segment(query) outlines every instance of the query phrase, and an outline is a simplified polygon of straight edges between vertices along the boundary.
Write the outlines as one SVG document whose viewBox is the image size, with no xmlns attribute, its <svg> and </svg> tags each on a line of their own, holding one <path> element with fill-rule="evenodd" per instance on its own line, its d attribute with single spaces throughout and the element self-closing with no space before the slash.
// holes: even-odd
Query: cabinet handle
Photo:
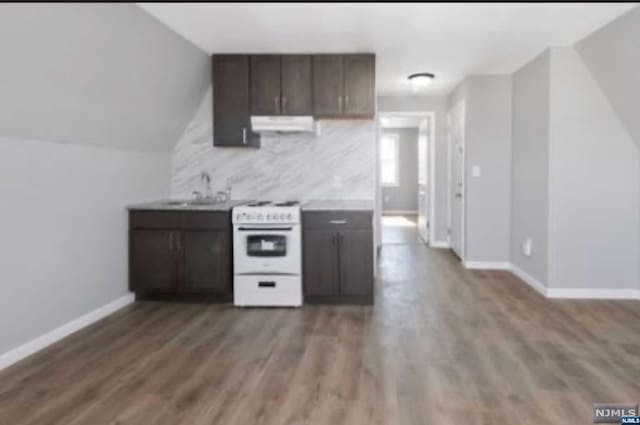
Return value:
<svg viewBox="0 0 640 425">
<path fill-rule="evenodd" d="M 177 236 L 176 237 L 177 250 L 180 252 L 182 251 L 182 247 L 181 238 Z"/>
<path fill-rule="evenodd" d="M 345 219 L 340 219 L 342 220 L 330 220 L 329 223 L 332 224 L 346 224 L 349 222 Z"/>
<path fill-rule="evenodd" d="M 287 98 L 284 96 L 283 95 L 281 99 L 282 107 L 282 113 L 285 113 L 286 106 L 287 102 Z"/>
<path fill-rule="evenodd" d="M 280 97 L 276 96 L 274 98 L 274 111 L 277 113 L 279 110 L 279 98 Z"/>
<path fill-rule="evenodd" d="M 344 99 L 344 107 L 345 111 L 348 106 L 349 100 L 349 96 L 345 96 Z"/>
<path fill-rule="evenodd" d="M 169 245 L 170 250 L 173 250 L 173 232 L 170 232 L 170 236 Z"/>
<path fill-rule="evenodd" d="M 246 128 L 243 128 L 243 144 L 247 145 L 246 132 Z"/>
<path fill-rule="evenodd" d="M 342 97 L 340 94 L 338 97 L 338 107 L 339 111 L 342 111 Z"/>
</svg>

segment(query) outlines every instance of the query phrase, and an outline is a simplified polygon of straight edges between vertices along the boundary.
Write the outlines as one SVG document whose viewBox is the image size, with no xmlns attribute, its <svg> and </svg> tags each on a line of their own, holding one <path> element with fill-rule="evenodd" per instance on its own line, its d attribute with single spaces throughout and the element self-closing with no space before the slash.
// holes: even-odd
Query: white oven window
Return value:
<svg viewBox="0 0 640 425">
<path fill-rule="evenodd" d="M 266 235 L 250 235 L 246 236 L 246 255 L 250 257 L 283 257 L 287 255 L 287 237 L 283 235 L 264 234 Z"/>
</svg>

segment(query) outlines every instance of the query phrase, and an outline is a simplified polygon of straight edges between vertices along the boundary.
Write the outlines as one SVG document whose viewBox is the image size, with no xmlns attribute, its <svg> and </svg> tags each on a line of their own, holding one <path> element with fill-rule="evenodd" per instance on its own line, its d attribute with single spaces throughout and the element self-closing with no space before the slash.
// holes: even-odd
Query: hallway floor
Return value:
<svg viewBox="0 0 640 425">
<path fill-rule="evenodd" d="M 397 244 L 418 243 L 422 243 L 422 242 L 418 235 L 417 224 L 417 215 L 382 215 L 382 245 Z"/>
<path fill-rule="evenodd" d="M 391 242 L 382 246 L 375 306 L 305 306 L 299 309 L 240 309 L 227 305 L 137 303 L 0 373 L 0 424 L 91 424 L 207 425 L 212 424 L 381 424 L 561 425 L 591 423 L 593 402 L 637 403 L 640 398 L 640 312 L 636 301 L 563 301 L 546 299 L 507 272 L 466 271 L 449 251 L 430 249 L 421 244 Z M 385 228 L 386 241 L 415 240 L 408 230 Z"/>
</svg>

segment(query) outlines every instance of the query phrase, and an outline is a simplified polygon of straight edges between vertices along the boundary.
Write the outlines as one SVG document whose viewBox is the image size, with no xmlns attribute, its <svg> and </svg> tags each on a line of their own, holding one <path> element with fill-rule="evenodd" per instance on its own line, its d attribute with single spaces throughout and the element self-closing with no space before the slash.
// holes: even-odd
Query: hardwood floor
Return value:
<svg viewBox="0 0 640 425">
<path fill-rule="evenodd" d="M 375 306 L 306 306 L 300 309 L 238 309 L 228 305 L 138 303 L 0 373 L 0 424 L 171 424 L 520 424 L 543 425 L 590 424 L 593 402 L 640 402 L 640 314 L 638 301 L 547 301 L 507 272 L 464 271 L 452 255 L 416 244 L 393 244 L 382 247 Z"/>
</svg>

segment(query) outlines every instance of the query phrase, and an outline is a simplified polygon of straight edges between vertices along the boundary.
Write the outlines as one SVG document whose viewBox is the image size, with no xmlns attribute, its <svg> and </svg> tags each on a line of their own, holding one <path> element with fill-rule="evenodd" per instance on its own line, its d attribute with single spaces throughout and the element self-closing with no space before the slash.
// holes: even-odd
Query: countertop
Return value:
<svg viewBox="0 0 640 425">
<path fill-rule="evenodd" d="M 313 200 L 302 203 L 301 207 L 302 211 L 325 211 L 329 210 L 356 211 L 374 211 L 374 201 L 370 200 Z"/>
<path fill-rule="evenodd" d="M 245 200 L 234 200 L 220 203 L 202 204 L 194 204 L 182 205 L 179 203 L 186 203 L 194 201 L 192 200 L 160 200 L 137 204 L 127 206 L 127 210 L 176 211 L 229 211 L 234 207 L 249 202 Z M 176 206 L 169 203 L 178 203 Z"/>
</svg>

